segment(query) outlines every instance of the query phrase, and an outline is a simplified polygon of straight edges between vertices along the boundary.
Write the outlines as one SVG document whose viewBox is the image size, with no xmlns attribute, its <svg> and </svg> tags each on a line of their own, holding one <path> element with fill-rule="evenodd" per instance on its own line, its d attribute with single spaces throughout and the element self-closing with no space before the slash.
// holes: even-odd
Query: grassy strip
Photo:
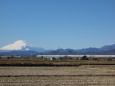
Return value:
<svg viewBox="0 0 115 86">
<path fill-rule="evenodd" d="M 115 65 L 115 61 L 86 61 L 88 60 L 84 61 L 83 60 L 75 61 L 71 62 L 73 61 L 44 61 L 30 60 L 0 60 L 0 66 L 72 66 L 87 65 Z"/>
</svg>

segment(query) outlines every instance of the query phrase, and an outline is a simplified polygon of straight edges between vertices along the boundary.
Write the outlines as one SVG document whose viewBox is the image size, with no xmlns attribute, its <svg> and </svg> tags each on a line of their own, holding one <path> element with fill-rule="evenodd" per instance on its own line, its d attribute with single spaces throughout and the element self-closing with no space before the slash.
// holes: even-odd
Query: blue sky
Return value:
<svg viewBox="0 0 115 86">
<path fill-rule="evenodd" d="M 1 47 L 14 42 L 17 40 L 25 40 L 34 45 L 34 46 L 41 47 L 47 49 L 52 49 L 65 48 L 63 49 L 69 48 L 78 49 L 92 47 L 100 47 L 104 45 L 108 45 L 115 44 L 115 38 L 114 40 L 115 34 L 115 0 L 0 0 L 0 47 Z"/>
</svg>

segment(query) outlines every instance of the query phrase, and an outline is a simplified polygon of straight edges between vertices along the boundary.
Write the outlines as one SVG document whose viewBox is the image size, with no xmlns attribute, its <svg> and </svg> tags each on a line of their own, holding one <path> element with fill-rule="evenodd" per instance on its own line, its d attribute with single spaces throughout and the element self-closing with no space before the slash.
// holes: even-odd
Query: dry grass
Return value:
<svg viewBox="0 0 115 86">
<path fill-rule="evenodd" d="M 79 64 L 115 64 L 115 61 L 89 61 L 85 60 L 84 62 L 84 60 L 70 61 L 46 61 L 32 60 L 0 60 L 0 64 L 56 64 L 54 65 L 58 64 L 56 65 L 65 64 L 70 64 L 74 65 Z"/>
</svg>

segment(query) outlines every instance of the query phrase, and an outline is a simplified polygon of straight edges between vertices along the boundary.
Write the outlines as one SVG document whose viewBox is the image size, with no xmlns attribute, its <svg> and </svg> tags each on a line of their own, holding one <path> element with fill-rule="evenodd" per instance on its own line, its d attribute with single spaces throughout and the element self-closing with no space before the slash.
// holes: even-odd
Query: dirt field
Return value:
<svg viewBox="0 0 115 86">
<path fill-rule="evenodd" d="M 92 65 L 86 66 L 88 65 L 81 65 L 83 66 L 75 67 L 0 67 L 0 86 L 115 86 L 115 65 Z"/>
</svg>

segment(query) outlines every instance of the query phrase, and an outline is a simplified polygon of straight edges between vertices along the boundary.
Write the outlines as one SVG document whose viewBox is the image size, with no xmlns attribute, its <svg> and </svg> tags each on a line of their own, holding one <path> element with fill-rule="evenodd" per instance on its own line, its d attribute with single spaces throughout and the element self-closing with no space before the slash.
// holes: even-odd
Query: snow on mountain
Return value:
<svg viewBox="0 0 115 86">
<path fill-rule="evenodd" d="M 17 41 L 12 44 L 7 45 L 1 48 L 0 49 L 3 50 L 20 50 L 28 46 L 32 46 L 31 45 L 27 43 L 28 42 L 21 40 L 19 40 Z M 27 49 L 28 49 L 28 48 L 27 47 Z"/>
<path fill-rule="evenodd" d="M 22 40 L 17 40 L 17 41 L 13 43 L 0 48 L 0 50 L 32 50 L 40 52 L 46 51 L 42 48 L 38 48 L 33 46 L 27 42 Z"/>
</svg>

